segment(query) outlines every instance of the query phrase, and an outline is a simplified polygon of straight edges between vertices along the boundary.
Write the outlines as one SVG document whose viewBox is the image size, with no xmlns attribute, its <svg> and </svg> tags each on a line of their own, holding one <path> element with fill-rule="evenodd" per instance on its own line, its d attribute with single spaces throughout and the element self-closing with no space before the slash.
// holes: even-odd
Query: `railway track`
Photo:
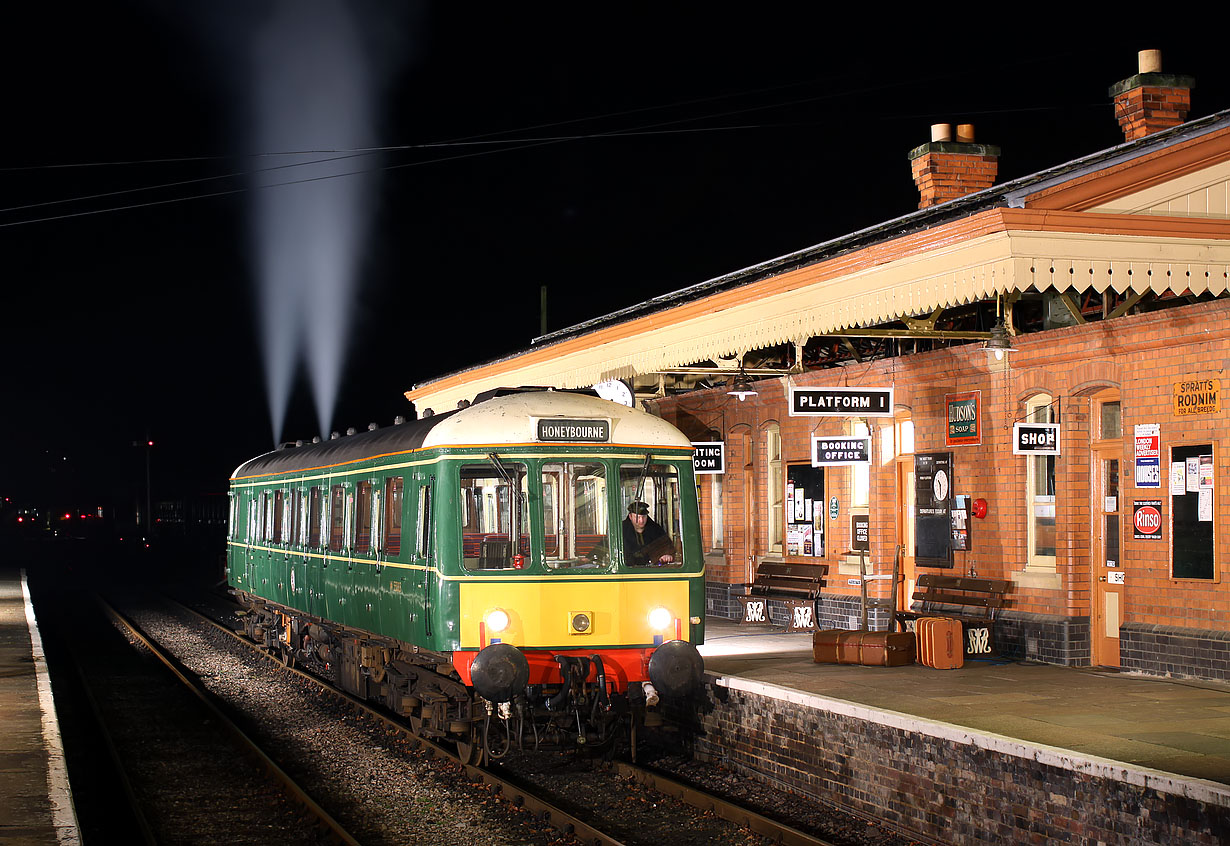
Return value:
<svg viewBox="0 0 1230 846">
<path fill-rule="evenodd" d="M 609 768 L 573 770 L 565 779 L 573 781 L 582 776 L 593 781 L 597 791 L 623 793 L 626 805 L 661 807 L 660 819 L 650 823 L 627 824 L 627 813 L 605 813 L 577 804 L 572 789 L 565 798 L 555 799 L 556 789 L 535 782 L 534 777 L 518 770 L 516 765 L 475 766 L 462 763 L 452 749 L 416 734 L 404 720 L 391 716 L 301 670 L 284 665 L 239 634 L 215 614 L 177 602 L 180 607 L 282 670 L 327 690 L 391 732 L 401 733 L 438 757 L 460 767 L 471 784 L 481 784 L 492 795 L 581 842 L 589 844 L 720 842 L 719 830 L 735 828 L 756 834 L 770 842 L 800 846 L 824 846 L 830 842 L 789 826 L 693 786 L 686 785 L 663 774 L 628 763 L 620 763 Z M 686 809 L 694 819 L 686 822 L 678 837 L 672 837 L 670 816 Z M 624 824 L 610 825 L 611 816 L 619 817 Z M 746 842 L 746 833 L 735 835 L 740 842 Z M 622 790 L 615 783 L 617 779 L 623 783 Z"/>
<path fill-rule="evenodd" d="M 297 843 L 358 843 L 285 775 L 174 661 L 119 613 L 105 604 L 91 605 L 78 596 L 71 605 L 57 609 L 61 667 L 72 678 L 71 695 L 61 686 L 56 702 L 68 702 L 75 738 L 91 738 L 86 752 L 74 743 L 69 769 L 86 841 L 158 844 L 219 842 L 264 844 L 274 837 Z M 63 662 L 71 656 L 71 671 Z"/>
</svg>

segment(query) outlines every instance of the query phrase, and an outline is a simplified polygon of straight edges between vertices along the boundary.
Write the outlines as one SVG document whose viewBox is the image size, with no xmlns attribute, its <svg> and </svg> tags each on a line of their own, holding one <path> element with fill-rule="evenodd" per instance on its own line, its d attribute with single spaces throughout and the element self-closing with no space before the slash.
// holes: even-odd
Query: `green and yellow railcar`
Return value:
<svg viewBox="0 0 1230 846">
<path fill-rule="evenodd" d="M 677 429 L 650 414 L 577 392 L 539 391 L 494 392 L 459 410 L 320 443 L 281 449 L 242 464 L 232 476 L 227 579 L 246 608 L 247 633 L 290 660 L 316 667 L 359 696 L 378 700 L 473 754 L 497 755 L 526 742 L 567 746 L 609 742 L 622 724 L 641 725 L 663 698 L 688 698 L 700 688 L 703 665 L 696 647 L 704 638 L 704 577 L 690 442 Z"/>
</svg>

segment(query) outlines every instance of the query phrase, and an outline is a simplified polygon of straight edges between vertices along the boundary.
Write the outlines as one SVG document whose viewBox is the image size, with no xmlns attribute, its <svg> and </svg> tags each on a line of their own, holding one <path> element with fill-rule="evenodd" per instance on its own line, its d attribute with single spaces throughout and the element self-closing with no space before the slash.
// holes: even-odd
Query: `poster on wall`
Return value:
<svg viewBox="0 0 1230 846">
<path fill-rule="evenodd" d="M 947 423 L 945 445 L 949 446 L 960 445 L 977 445 L 981 443 L 981 430 L 980 426 L 981 410 L 981 391 L 976 390 L 961 393 L 944 395 L 947 414 Z"/>
<path fill-rule="evenodd" d="M 953 505 L 951 513 L 952 541 L 952 549 L 956 551 L 968 551 L 970 547 L 970 515 L 969 496 L 961 495 L 953 498 Z"/>
<path fill-rule="evenodd" d="M 953 568 L 951 511 L 952 507 L 952 452 L 936 453 L 915 453 L 915 558 L 917 566 Z"/>
<path fill-rule="evenodd" d="M 1135 455 L 1135 484 L 1137 488 L 1161 488 L 1160 450 L 1160 424 L 1136 424 L 1134 433 Z"/>
<path fill-rule="evenodd" d="M 1134 500 L 1133 506 L 1134 539 L 1162 540 L 1162 533 L 1161 500 Z"/>
</svg>

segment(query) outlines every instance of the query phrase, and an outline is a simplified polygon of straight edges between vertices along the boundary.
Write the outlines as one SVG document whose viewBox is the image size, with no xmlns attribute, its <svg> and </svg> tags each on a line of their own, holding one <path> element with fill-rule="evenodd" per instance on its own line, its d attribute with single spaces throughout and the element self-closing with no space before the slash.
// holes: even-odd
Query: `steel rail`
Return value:
<svg viewBox="0 0 1230 846">
<path fill-rule="evenodd" d="M 329 685 L 319 678 L 296 667 L 286 665 L 245 637 L 201 612 L 171 597 L 165 598 L 226 633 L 279 668 L 296 674 L 343 698 L 367 714 L 400 731 L 437 755 L 459 764 L 471 779 L 480 781 L 506 801 L 535 813 L 542 820 L 585 843 L 597 846 L 623 846 L 621 841 L 601 831 L 575 815 L 537 796 L 522 783 L 490 769 L 462 763 L 452 751 L 428 738 L 415 734 L 410 727 L 375 708 L 365 701 Z M 661 774 L 625 763 L 616 763 L 618 774 L 700 810 L 709 812 L 784 846 L 832 846 L 831 842 L 804 832 L 699 789 L 673 780 Z"/>
<path fill-rule="evenodd" d="M 211 696 L 199 683 L 180 668 L 179 663 L 150 638 L 134 623 L 99 596 L 97 600 L 104 613 L 138 640 L 188 688 L 204 705 L 218 722 L 247 752 L 253 756 L 275 781 L 279 782 L 289 797 L 304 807 L 325 829 L 332 838 L 346 846 L 362 846 L 353 836 L 306 792 L 214 703 Z"/>
</svg>

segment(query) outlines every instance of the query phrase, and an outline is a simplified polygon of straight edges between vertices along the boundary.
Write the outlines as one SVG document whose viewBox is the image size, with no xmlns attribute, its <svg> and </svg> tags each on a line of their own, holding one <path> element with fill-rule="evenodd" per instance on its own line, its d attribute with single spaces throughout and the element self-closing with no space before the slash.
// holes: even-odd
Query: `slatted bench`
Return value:
<svg viewBox="0 0 1230 846">
<path fill-rule="evenodd" d="M 995 614 L 1004 604 L 1012 582 L 1005 580 L 931 574 L 923 574 L 918 577 L 912 597 L 912 611 L 898 612 L 897 617 L 905 622 L 907 630 L 913 631 L 915 622 L 919 617 L 940 616 L 952 617 L 962 622 L 965 658 L 985 658 L 997 652 L 993 636 Z"/>
<path fill-rule="evenodd" d="M 787 631 L 812 631 L 816 629 L 815 612 L 815 600 L 825 585 L 827 565 L 793 564 L 779 562 L 761 561 L 757 566 L 753 582 L 743 584 L 748 593 L 735 598 L 743 605 L 741 623 L 770 625 L 769 600 L 780 600 L 787 613 Z"/>
</svg>

